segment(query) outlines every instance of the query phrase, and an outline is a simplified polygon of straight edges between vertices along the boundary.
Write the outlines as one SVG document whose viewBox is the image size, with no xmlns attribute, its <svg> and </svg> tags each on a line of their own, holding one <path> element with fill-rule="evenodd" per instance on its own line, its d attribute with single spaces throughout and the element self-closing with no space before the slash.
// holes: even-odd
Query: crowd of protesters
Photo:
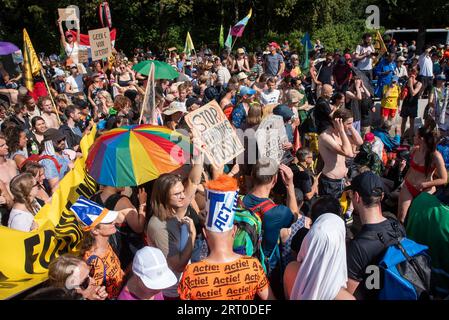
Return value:
<svg viewBox="0 0 449 320">
<path fill-rule="evenodd" d="M 376 298 L 365 286 L 367 266 L 375 264 L 386 248 L 379 240 L 367 240 L 363 235 L 374 232 L 381 233 L 387 240 L 396 236 L 392 227 L 398 225 L 399 236 L 406 236 L 405 227 L 412 222 L 409 209 L 421 193 L 440 194 L 437 204 L 443 207 L 449 202 L 446 189 L 448 160 L 444 142 L 447 130 L 449 58 L 449 46 L 428 46 L 419 55 L 415 45 L 388 43 L 388 52 L 381 56 L 374 50 L 371 34 L 366 34 L 355 50 L 328 52 L 318 40 L 310 55 L 310 64 L 303 69 L 301 53 L 293 51 L 287 41 L 281 46 L 272 41 L 264 49 L 250 54 L 243 48 L 215 55 L 208 47 L 191 56 L 171 50 L 165 60 L 180 73 L 175 80 L 156 80 L 156 114 L 151 124 L 170 128 L 189 130 L 184 119 L 185 115 L 213 100 L 217 101 L 235 129 L 256 128 L 270 113 L 283 117 L 289 140 L 282 148 L 294 158 L 292 162 L 280 164 L 272 159 L 259 157 L 254 165 L 231 163 L 219 168 L 206 165 L 202 151 L 187 168 L 185 175 L 163 174 L 158 179 L 137 188 L 102 187 L 91 199 L 118 214 L 86 227 L 80 255 L 65 254 L 52 261 L 49 268 L 49 287 L 41 295 L 63 295 L 57 288 L 69 291 L 63 296 L 97 300 L 108 299 L 138 300 L 203 299 L 307 299 L 343 300 Z M 40 208 L 50 201 L 61 180 L 81 155 L 80 142 L 96 123 L 99 133 L 138 122 L 147 76 L 135 72 L 132 67 L 141 60 L 160 58 L 137 48 L 131 57 L 115 51 L 112 59 L 85 64 L 79 63 L 77 39 L 61 30 L 61 41 L 66 52 L 66 60 L 54 55 L 41 58 L 51 92 L 45 89 L 42 78 L 34 78 L 35 90 L 31 93 L 23 89 L 20 75 L 14 79 L 2 67 L 0 119 L 0 205 L 2 225 L 28 233 L 39 227 L 34 218 Z M 218 181 L 238 184 L 242 197 L 238 208 L 261 213 L 261 250 L 265 259 L 239 255 L 233 246 L 238 227 L 220 233 L 206 226 L 208 210 L 204 184 L 212 185 Z M 416 128 L 419 98 L 426 102 L 422 126 Z M 448 278 L 437 285 L 441 299 L 449 294 Z M 443 224 L 434 223 L 432 227 L 447 247 Z M 430 246 L 432 256 L 448 250 Z M 376 99 L 380 99 L 380 119 L 376 119 Z M 431 234 L 420 238 L 421 243 L 431 243 Z M 439 267 L 448 274 L 448 264 Z"/>
</svg>

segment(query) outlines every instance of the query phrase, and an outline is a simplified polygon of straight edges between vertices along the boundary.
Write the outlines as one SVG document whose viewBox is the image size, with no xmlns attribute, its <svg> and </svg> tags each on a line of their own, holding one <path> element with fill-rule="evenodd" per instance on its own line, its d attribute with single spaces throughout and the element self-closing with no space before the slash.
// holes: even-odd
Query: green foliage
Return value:
<svg viewBox="0 0 449 320">
<path fill-rule="evenodd" d="M 249 8 L 253 7 L 253 14 L 242 38 L 237 39 L 236 46 L 244 46 L 251 51 L 258 47 L 263 50 L 266 43 L 273 40 L 282 43 L 288 39 L 292 49 L 301 50 L 300 40 L 306 31 L 311 34 L 312 40 L 319 39 L 329 50 L 352 48 L 359 42 L 365 27 L 365 8 L 372 3 L 381 7 L 381 23 L 389 28 L 404 27 L 444 27 L 447 22 L 447 14 L 442 14 L 449 11 L 449 2 L 445 0 L 409 0 L 405 6 L 400 1 L 392 0 L 256 0 L 249 1 L 239 0 L 145 0 L 135 1 L 109 0 L 113 25 L 118 31 L 116 46 L 126 51 L 138 46 L 149 47 L 156 50 L 174 46 L 183 49 L 187 31 L 190 31 L 196 50 L 205 44 L 214 49 L 218 48 L 219 25 L 223 24 L 226 36 L 229 25 L 233 25 L 247 14 Z M 0 39 L 22 45 L 22 29 L 27 28 L 37 52 L 59 52 L 60 47 L 58 30 L 56 24 L 58 8 L 62 8 L 71 4 L 79 7 L 81 15 L 81 31 L 86 34 L 88 30 L 101 27 L 98 17 L 98 6 L 103 0 L 84 1 L 78 0 L 56 0 L 52 1 L 32 0 L 0 0 Z"/>
<path fill-rule="evenodd" d="M 325 45 L 326 49 L 331 51 L 338 50 L 342 51 L 346 48 L 351 48 L 353 49 L 356 44 L 359 43 L 363 33 L 368 32 L 365 28 L 364 20 L 357 20 L 352 23 L 348 24 L 338 24 L 330 26 L 325 26 L 316 30 L 312 35 L 312 40 L 318 39 Z"/>
</svg>

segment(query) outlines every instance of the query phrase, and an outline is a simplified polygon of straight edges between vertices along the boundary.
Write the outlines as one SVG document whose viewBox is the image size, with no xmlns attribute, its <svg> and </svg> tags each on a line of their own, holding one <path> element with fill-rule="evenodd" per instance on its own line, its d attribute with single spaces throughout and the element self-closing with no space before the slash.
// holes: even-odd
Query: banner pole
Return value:
<svg viewBox="0 0 449 320">
<path fill-rule="evenodd" d="M 147 83 L 145 90 L 144 98 L 142 103 L 140 115 L 138 124 L 142 124 L 141 123 L 143 117 L 144 109 L 145 109 L 148 102 L 147 100 L 148 94 L 148 89 L 149 91 L 151 84 L 152 86 L 151 82 L 154 81 L 154 77 L 152 81 L 151 76 L 152 70 L 154 67 L 154 62 L 150 67 L 149 77 Z"/>
</svg>

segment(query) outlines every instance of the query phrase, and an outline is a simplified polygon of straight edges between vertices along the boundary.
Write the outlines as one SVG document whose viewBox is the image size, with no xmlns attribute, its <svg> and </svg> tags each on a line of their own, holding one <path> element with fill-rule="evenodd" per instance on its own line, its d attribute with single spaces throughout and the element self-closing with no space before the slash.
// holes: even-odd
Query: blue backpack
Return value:
<svg viewBox="0 0 449 320">
<path fill-rule="evenodd" d="M 381 272 L 381 287 L 378 297 L 379 300 L 426 300 L 430 298 L 430 291 L 431 263 L 429 254 L 427 253 L 428 247 L 417 243 L 407 238 L 400 236 L 398 223 L 392 220 L 392 226 L 398 236 L 390 241 L 386 243 L 382 233 L 365 234 L 362 238 L 373 240 L 379 240 L 384 244 L 386 248 L 379 261 L 378 266 Z"/>
<path fill-rule="evenodd" d="M 379 266 L 383 273 L 383 285 L 379 295 L 379 300 L 420 300 L 429 299 L 430 295 L 430 284 L 431 268 L 430 257 L 427 253 L 428 247 L 417 243 L 407 238 L 403 238 L 395 244 L 388 247 L 384 256 L 380 261 Z"/>
</svg>

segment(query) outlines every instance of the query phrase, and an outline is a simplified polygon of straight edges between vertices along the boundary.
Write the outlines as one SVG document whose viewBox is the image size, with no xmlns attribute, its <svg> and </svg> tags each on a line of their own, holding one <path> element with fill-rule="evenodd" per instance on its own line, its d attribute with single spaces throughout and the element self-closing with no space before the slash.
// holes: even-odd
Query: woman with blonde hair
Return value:
<svg viewBox="0 0 449 320">
<path fill-rule="evenodd" d="M 52 261 L 49 266 L 48 279 L 49 277 L 49 286 L 53 288 L 64 288 L 68 290 L 72 293 L 76 293 L 80 295 L 85 299 L 92 300 L 103 300 L 107 298 L 107 294 L 104 286 L 98 286 L 94 285 L 91 275 L 91 268 L 79 257 L 68 253 L 63 255 L 62 255 Z"/>
<path fill-rule="evenodd" d="M 97 114 L 99 118 L 105 118 L 108 116 L 110 109 L 114 106 L 114 102 L 112 99 L 111 95 L 105 90 L 101 90 L 97 95 L 96 103 L 97 109 Z"/>
<path fill-rule="evenodd" d="M 41 207 L 36 200 L 36 198 L 38 191 L 38 183 L 31 173 L 22 173 L 13 178 L 10 183 L 10 191 L 14 198 L 14 204 L 9 216 L 8 227 L 16 230 L 28 232 L 37 229 L 38 225 L 33 219 Z"/>
<path fill-rule="evenodd" d="M 51 198 L 49 195 L 49 193 L 46 189 L 44 185 L 45 176 L 44 167 L 40 164 L 36 162 L 26 161 L 25 162 L 21 170 L 23 172 L 27 173 L 31 173 L 34 177 L 36 179 L 38 191 L 36 196 L 36 200 L 40 203 L 39 204 L 43 206 L 46 203 L 50 202 Z"/>
</svg>

